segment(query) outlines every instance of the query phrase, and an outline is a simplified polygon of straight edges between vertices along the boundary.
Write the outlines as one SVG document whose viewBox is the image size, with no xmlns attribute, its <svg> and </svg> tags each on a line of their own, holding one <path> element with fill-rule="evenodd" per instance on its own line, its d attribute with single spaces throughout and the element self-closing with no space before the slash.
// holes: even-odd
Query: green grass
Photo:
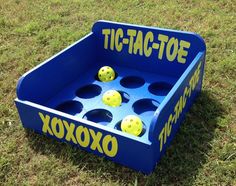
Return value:
<svg viewBox="0 0 236 186">
<path fill-rule="evenodd" d="M 96 1 L 86 0 L 61 1 L 57 0 L 46 1 L 42 0 L 0 0 L 0 146 L 0 185 L 146 185 L 236 185 L 236 50 L 236 1 L 225 0 L 213 1 L 207 0 L 203 1 L 193 0 L 180 1 L 148 0 L 118 1 L 100 0 Z M 206 66 L 202 93 L 187 116 L 171 146 L 152 174 L 147 176 L 73 147 L 23 129 L 13 101 L 16 96 L 15 89 L 18 79 L 22 74 L 88 33 L 93 23 L 101 19 L 167 28 L 197 32 L 205 39 L 207 46 Z"/>
</svg>

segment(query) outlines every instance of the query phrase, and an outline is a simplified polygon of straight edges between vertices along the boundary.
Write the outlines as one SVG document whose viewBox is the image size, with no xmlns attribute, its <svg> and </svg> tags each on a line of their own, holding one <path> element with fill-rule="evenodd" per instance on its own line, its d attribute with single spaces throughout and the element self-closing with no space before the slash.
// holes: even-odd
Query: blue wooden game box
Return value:
<svg viewBox="0 0 236 186">
<path fill-rule="evenodd" d="M 105 21 L 98 21 L 93 25 L 91 33 L 81 39 L 23 75 L 18 81 L 17 90 L 17 97 L 15 101 L 20 117 L 24 127 L 64 142 L 68 142 L 80 148 L 147 174 L 153 171 L 156 164 L 164 153 L 174 137 L 186 113 L 190 108 L 201 89 L 205 61 L 206 47 L 202 38 L 194 33 L 165 29 Z M 121 120 L 128 115 L 136 115 L 140 117 L 143 123 L 143 131 L 138 137 L 121 131 Z M 118 107 L 110 107 L 102 103 L 102 94 L 111 88 L 119 91 L 122 97 L 122 104 Z M 110 82 L 100 82 L 97 76 L 98 70 L 103 66 L 110 66 L 116 71 L 116 79 Z"/>
</svg>

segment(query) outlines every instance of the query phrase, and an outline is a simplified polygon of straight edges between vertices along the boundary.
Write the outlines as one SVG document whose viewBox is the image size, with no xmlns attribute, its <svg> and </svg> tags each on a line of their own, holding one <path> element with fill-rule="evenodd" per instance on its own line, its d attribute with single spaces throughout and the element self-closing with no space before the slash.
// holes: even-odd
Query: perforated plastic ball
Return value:
<svg viewBox="0 0 236 186">
<path fill-rule="evenodd" d="M 124 132 L 126 132 L 133 135 L 138 136 L 141 134 L 143 126 L 143 124 L 141 120 L 138 116 L 133 115 L 129 115 L 127 116 L 122 120 L 121 125 L 121 130 Z"/>
<path fill-rule="evenodd" d="M 111 81 L 115 79 L 115 72 L 111 67 L 107 66 L 103 66 L 103 67 L 99 69 L 98 76 L 99 80 L 103 82 L 107 82 Z"/>
<path fill-rule="evenodd" d="M 119 92 L 115 90 L 108 90 L 110 91 L 106 91 L 103 95 L 102 99 L 103 103 L 107 105 L 112 107 L 116 107 L 120 106 L 122 102 L 122 98 Z"/>
</svg>

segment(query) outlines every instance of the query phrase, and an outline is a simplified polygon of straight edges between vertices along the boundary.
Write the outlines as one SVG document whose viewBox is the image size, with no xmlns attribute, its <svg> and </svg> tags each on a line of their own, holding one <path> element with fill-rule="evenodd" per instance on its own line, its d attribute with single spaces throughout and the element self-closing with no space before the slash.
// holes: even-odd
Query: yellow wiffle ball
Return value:
<svg viewBox="0 0 236 186">
<path fill-rule="evenodd" d="M 98 73 L 98 77 L 100 81 L 104 82 L 108 82 L 114 80 L 115 78 L 115 72 L 111 67 L 107 66 L 103 66 L 103 67 L 99 69 Z"/>
<path fill-rule="evenodd" d="M 138 116 L 133 115 L 129 115 L 127 116 L 122 120 L 121 125 L 121 129 L 122 131 L 133 135 L 138 136 L 141 134 L 143 128 L 143 124 L 141 120 Z"/>
<path fill-rule="evenodd" d="M 115 90 L 109 90 L 107 91 L 103 94 L 103 95 L 102 99 L 103 103 L 107 105 L 112 107 L 116 107 L 120 106 L 122 102 L 122 98 L 119 92 Z"/>
</svg>

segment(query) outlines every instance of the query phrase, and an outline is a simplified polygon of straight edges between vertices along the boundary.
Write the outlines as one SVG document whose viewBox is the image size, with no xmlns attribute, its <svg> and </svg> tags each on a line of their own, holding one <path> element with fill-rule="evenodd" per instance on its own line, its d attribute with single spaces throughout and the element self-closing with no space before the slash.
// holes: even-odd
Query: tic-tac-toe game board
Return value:
<svg viewBox="0 0 236 186">
<path fill-rule="evenodd" d="M 205 61 L 206 47 L 202 38 L 194 33 L 171 30 L 158 28 L 104 21 L 98 21 L 93 25 L 91 33 L 23 75 L 18 81 L 17 90 L 17 97 L 15 101 L 23 126 L 32 129 L 36 132 L 76 146 L 85 150 L 141 172 L 148 174 L 154 170 L 156 164 L 164 153 L 178 130 L 185 114 L 190 108 L 201 89 Z M 141 132 L 136 135 L 125 132 L 121 126 L 123 119 L 130 114 L 139 117 L 142 124 Z M 103 95 L 110 90 L 116 90 L 121 98 L 121 103 L 115 107 L 104 104 Z M 105 82 L 99 78 L 98 71 L 103 67 L 111 67 L 115 73 L 111 81 Z"/>
</svg>

